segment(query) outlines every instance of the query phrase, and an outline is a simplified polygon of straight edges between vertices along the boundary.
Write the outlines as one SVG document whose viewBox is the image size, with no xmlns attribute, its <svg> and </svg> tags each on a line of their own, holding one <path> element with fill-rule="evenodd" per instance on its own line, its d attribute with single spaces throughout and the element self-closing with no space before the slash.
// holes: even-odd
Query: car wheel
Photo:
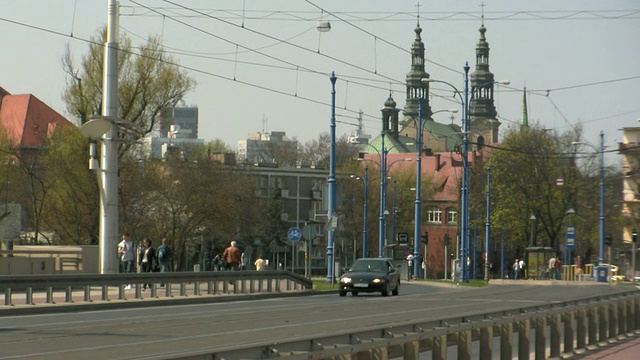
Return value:
<svg viewBox="0 0 640 360">
<path fill-rule="evenodd" d="M 339 296 L 343 297 L 346 296 L 346 291 L 340 291 L 339 294 Z"/>
<path fill-rule="evenodd" d="M 358 292 L 354 291 L 352 292 L 352 296 L 357 296 L 358 294 Z"/>
<path fill-rule="evenodd" d="M 393 295 L 395 296 L 399 295 L 400 281 L 398 281 L 396 285 L 396 286 L 392 292 Z"/>
<path fill-rule="evenodd" d="M 381 292 L 382 296 L 388 296 L 390 291 L 389 292 L 390 288 L 388 282 L 387 282 L 385 287 L 383 291 Z"/>
</svg>

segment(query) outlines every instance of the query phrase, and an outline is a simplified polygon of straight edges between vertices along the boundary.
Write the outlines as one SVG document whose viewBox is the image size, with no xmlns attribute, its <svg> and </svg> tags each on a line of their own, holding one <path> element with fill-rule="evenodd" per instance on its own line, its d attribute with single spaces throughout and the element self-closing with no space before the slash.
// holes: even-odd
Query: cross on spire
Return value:
<svg viewBox="0 0 640 360">
<path fill-rule="evenodd" d="M 418 1 L 416 5 L 415 5 L 417 9 L 417 18 L 419 24 L 420 14 L 420 7 L 422 6 L 419 1 Z"/>
</svg>

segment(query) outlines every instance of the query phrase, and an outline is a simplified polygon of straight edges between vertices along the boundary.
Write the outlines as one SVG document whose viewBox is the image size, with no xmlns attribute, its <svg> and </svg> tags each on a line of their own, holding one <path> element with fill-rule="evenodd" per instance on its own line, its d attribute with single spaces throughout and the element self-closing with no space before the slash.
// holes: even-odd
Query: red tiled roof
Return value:
<svg viewBox="0 0 640 360">
<path fill-rule="evenodd" d="M 9 94 L 6 90 L 0 88 L 0 122 L 4 128 L 9 139 L 15 145 L 20 147 L 37 148 L 42 147 L 45 141 L 52 133 L 58 125 L 73 125 L 73 124 L 34 96 L 30 94 L 14 95 Z"/>
</svg>

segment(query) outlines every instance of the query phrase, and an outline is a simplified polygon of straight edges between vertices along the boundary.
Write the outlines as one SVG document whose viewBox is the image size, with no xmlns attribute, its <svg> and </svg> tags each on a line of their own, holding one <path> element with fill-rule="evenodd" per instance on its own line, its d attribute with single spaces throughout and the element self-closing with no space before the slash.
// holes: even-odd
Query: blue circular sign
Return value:
<svg viewBox="0 0 640 360">
<path fill-rule="evenodd" d="M 290 240 L 296 242 L 294 241 L 299 241 L 302 237 L 302 232 L 300 228 L 296 227 L 293 227 L 289 229 L 287 234 L 289 239 Z"/>
</svg>

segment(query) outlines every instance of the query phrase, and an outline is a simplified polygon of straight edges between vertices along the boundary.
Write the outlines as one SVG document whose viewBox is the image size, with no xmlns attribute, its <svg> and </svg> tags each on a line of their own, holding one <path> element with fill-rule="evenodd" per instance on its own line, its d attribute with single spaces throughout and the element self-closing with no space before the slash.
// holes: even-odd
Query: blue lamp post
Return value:
<svg viewBox="0 0 640 360">
<path fill-rule="evenodd" d="M 335 117 L 335 97 L 336 93 L 335 88 L 335 84 L 337 79 L 334 72 L 332 72 L 330 78 L 332 86 L 331 97 L 331 111 L 330 134 L 330 169 L 328 183 L 329 196 L 328 197 L 328 218 L 330 222 L 334 221 L 333 217 L 335 212 L 336 204 L 336 188 L 335 165 L 335 130 L 336 126 Z M 334 230 L 333 226 L 329 226 L 328 232 L 327 255 L 327 282 L 333 283 L 334 281 L 333 269 L 334 261 L 333 257 L 334 241 Z"/>
<path fill-rule="evenodd" d="M 490 165 L 487 168 L 487 198 L 486 221 L 485 248 L 485 263 L 484 280 L 487 281 L 489 280 L 490 260 L 490 242 L 491 224 L 490 219 L 491 215 L 490 202 Z"/>
<path fill-rule="evenodd" d="M 379 252 L 378 256 L 382 258 L 383 254 L 384 240 L 386 228 L 386 219 L 384 211 L 386 204 L 385 205 L 386 199 L 385 192 L 386 186 L 386 152 L 384 140 L 385 138 L 385 133 L 383 130 L 381 133 L 381 154 L 380 175 L 381 179 L 380 196 L 380 206 L 379 229 Z"/>
<path fill-rule="evenodd" d="M 416 186 L 415 213 L 414 224 L 415 222 L 414 235 L 414 251 L 413 258 L 414 278 L 419 278 L 420 272 L 420 267 L 417 265 L 420 257 L 420 242 L 421 236 L 420 232 L 421 226 L 421 162 L 422 140 L 422 130 L 423 126 L 422 121 L 422 99 L 420 96 L 419 101 L 418 122 L 417 143 Z"/>
<path fill-rule="evenodd" d="M 605 221 L 604 194 L 605 190 L 604 185 L 604 133 L 601 129 L 600 138 L 601 138 L 600 155 L 600 215 L 599 222 L 600 220 L 599 239 L 599 265 L 603 265 L 604 261 L 605 232 Z M 635 259 L 635 252 L 634 257 Z M 635 279 L 635 272 L 634 277 Z"/>
<path fill-rule="evenodd" d="M 601 129 L 600 136 L 600 150 L 588 143 L 580 142 L 573 142 L 572 145 L 586 145 L 591 147 L 595 150 L 598 151 L 600 156 L 599 161 L 599 182 L 600 192 L 599 196 L 600 204 L 599 231 L 599 246 L 598 265 L 604 264 L 605 240 L 605 205 L 604 168 L 604 133 Z"/>
<path fill-rule="evenodd" d="M 364 192 L 364 208 L 363 219 L 364 217 L 363 224 L 363 250 L 362 257 L 367 257 L 367 231 L 368 223 L 367 219 L 368 211 L 368 165 L 365 165 L 365 171 L 364 178 L 357 176 L 351 176 L 358 180 L 363 180 Z"/>
<path fill-rule="evenodd" d="M 463 282 L 469 282 L 469 269 L 467 261 L 469 256 L 470 240 L 470 229 L 469 225 L 470 221 L 469 214 L 469 168 L 468 159 L 470 126 L 469 121 L 469 92 L 468 88 L 469 76 L 469 66 L 467 61 L 464 67 L 464 97 L 461 97 L 460 92 L 455 86 L 445 81 L 431 79 L 429 78 L 422 79 L 423 82 L 434 82 L 446 84 L 454 89 L 456 95 L 460 97 L 462 108 L 463 151 L 462 155 L 463 163 L 463 176 L 461 190 L 461 233 L 460 250 L 459 254 L 461 257 L 461 276 Z M 477 85 L 480 87 L 492 83 L 509 84 L 508 80 L 494 81 Z"/>
</svg>

